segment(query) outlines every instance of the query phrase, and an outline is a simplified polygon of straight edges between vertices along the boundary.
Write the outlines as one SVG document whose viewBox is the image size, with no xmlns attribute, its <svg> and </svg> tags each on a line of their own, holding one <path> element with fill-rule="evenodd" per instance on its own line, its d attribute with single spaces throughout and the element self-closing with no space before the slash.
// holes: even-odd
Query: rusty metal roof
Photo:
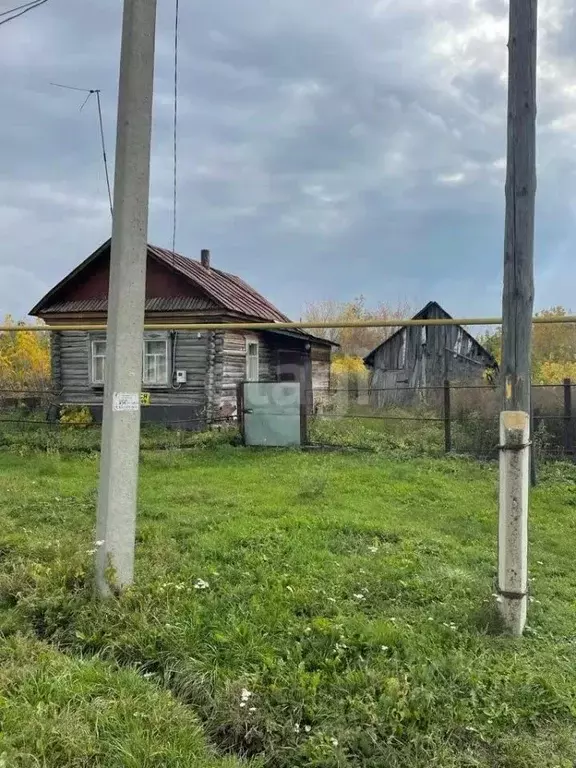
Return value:
<svg viewBox="0 0 576 768">
<path fill-rule="evenodd" d="M 166 266 L 191 280 L 227 310 L 264 321 L 279 322 L 289 322 L 289 319 L 249 285 L 236 276 L 211 267 L 205 267 L 199 262 L 168 250 L 149 245 L 148 253 Z"/>
<path fill-rule="evenodd" d="M 148 256 L 160 262 L 166 267 L 201 288 L 207 295 L 206 299 L 229 311 L 255 320 L 275 322 L 289 321 L 290 320 L 261 295 L 238 277 L 217 269 L 203 267 L 201 263 L 159 247 L 148 245 Z M 110 240 L 108 240 L 49 291 L 28 314 L 35 315 L 49 311 L 54 312 L 62 291 L 67 285 L 90 265 L 100 258 L 110 257 Z M 103 311 L 85 307 L 59 311 Z"/>
<path fill-rule="evenodd" d="M 219 308 L 211 300 L 199 297 L 173 297 L 169 298 L 146 298 L 145 308 L 146 312 L 194 311 L 213 310 Z M 56 302 L 41 311 L 46 314 L 98 312 L 107 312 L 108 302 L 106 298 L 90 298 L 90 299 Z"/>
<path fill-rule="evenodd" d="M 206 296 L 198 298 L 192 297 L 149 298 L 146 302 L 146 311 L 198 311 L 221 308 L 234 315 L 247 318 L 252 321 L 275 322 L 290 322 L 289 318 L 285 315 L 253 288 L 237 276 L 211 267 L 205 267 L 198 261 L 190 259 L 172 251 L 148 244 L 147 256 L 161 263 L 167 268 L 202 289 Z M 78 312 L 107 311 L 107 300 L 103 298 L 88 299 L 80 301 L 59 300 L 65 287 L 95 261 L 101 258 L 109 258 L 111 241 L 107 240 L 95 251 L 46 294 L 29 312 L 31 316 L 60 312 Z M 331 342 L 303 331 L 295 330 L 294 335 L 310 339 L 320 344 L 334 346 Z"/>
</svg>

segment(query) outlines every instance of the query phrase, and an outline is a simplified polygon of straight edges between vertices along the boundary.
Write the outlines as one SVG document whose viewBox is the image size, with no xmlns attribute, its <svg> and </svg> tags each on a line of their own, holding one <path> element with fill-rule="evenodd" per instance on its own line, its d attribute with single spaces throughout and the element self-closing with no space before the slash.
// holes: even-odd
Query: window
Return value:
<svg viewBox="0 0 576 768">
<path fill-rule="evenodd" d="M 259 377 L 259 345 L 257 341 L 247 340 L 246 347 L 246 381 L 258 381 Z"/>
<path fill-rule="evenodd" d="M 92 384 L 99 385 L 103 385 L 105 378 L 106 340 L 100 341 L 92 341 L 91 348 L 92 352 L 91 357 L 91 378 Z"/>
<path fill-rule="evenodd" d="M 145 335 L 143 343 L 143 384 L 149 386 L 168 386 L 169 380 L 170 357 L 169 352 L 169 339 L 167 334 L 152 333 Z M 106 340 L 91 340 L 91 366 L 90 370 L 91 384 L 95 386 L 103 386 L 105 379 L 106 345 Z"/>
<path fill-rule="evenodd" d="M 168 339 L 145 339 L 143 351 L 143 383 L 147 385 L 168 385 Z"/>
</svg>

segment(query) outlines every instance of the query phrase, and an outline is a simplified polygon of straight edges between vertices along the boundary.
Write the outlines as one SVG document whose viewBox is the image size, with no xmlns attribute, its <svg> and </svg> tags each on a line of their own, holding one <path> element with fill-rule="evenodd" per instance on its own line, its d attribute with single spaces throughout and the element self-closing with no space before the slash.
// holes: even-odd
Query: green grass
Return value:
<svg viewBox="0 0 576 768">
<path fill-rule="evenodd" d="M 500 635 L 492 598 L 496 541 L 496 468 L 459 459 L 392 458 L 376 454 L 317 454 L 220 448 L 190 453 L 146 453 L 142 458 L 136 586 L 120 598 L 101 603 L 92 599 L 91 569 L 97 461 L 91 457 L 0 454 L 1 522 L 0 626 L 5 638 L 0 647 L 0 751 L 7 766 L 225 766 L 225 756 L 270 768 L 406 768 L 478 766 L 496 768 L 569 768 L 576 759 L 576 674 L 573 661 L 576 627 L 573 551 L 576 511 L 573 467 L 559 464 L 545 468 L 531 507 L 531 626 L 521 641 Z M 39 726 L 22 727 L 37 711 Z"/>
<path fill-rule="evenodd" d="M 194 714 L 165 691 L 150 684 L 133 670 L 119 670 L 99 660 L 71 658 L 36 641 L 24 638 L 12 638 L 0 645 L 0 723 L 0 764 L 4 766 L 102 766 L 108 768 L 176 768 L 182 766 L 195 766 L 203 768 L 231 768 L 238 763 L 220 758 L 206 748 L 204 736 Z"/>
<path fill-rule="evenodd" d="M 0 450 L 13 452 L 23 456 L 34 455 L 39 451 L 54 455 L 60 452 L 88 454 L 94 454 L 100 452 L 101 428 L 99 424 L 82 425 L 46 422 L 44 413 L 34 412 L 27 418 L 18 412 L 9 412 L 0 416 Z M 237 430 L 229 426 L 217 430 L 198 432 L 172 428 L 159 424 L 142 424 L 140 444 L 142 450 L 169 450 L 193 448 L 203 448 L 237 441 Z"/>
<path fill-rule="evenodd" d="M 408 458 L 422 455 L 439 456 L 444 453 L 444 425 L 435 412 L 419 408 L 412 409 L 393 407 L 374 409 L 364 406 L 351 407 L 345 418 L 333 413 L 321 415 L 310 420 L 309 432 L 310 440 L 313 444 L 359 448 L 378 453 L 388 454 L 392 452 L 397 458 L 401 456 Z"/>
</svg>

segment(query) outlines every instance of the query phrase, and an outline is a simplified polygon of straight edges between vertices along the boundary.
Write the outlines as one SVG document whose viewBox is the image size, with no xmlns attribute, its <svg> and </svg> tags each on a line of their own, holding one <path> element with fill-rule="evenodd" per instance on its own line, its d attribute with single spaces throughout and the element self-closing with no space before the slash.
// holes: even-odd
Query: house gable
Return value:
<svg viewBox="0 0 576 768">
<path fill-rule="evenodd" d="M 30 314 L 40 314 L 57 312 L 106 311 L 110 269 L 110 248 L 100 251 L 95 258 L 81 265 L 81 269 L 75 270 L 42 299 Z M 220 306 L 207 296 L 206 292 L 198 286 L 174 272 L 149 254 L 147 259 L 146 290 L 147 310 L 157 305 L 161 308 L 162 303 L 152 301 L 156 299 L 169 299 L 174 300 L 195 298 L 204 300 L 198 303 L 200 309 L 212 308 L 216 309 Z"/>
<path fill-rule="evenodd" d="M 497 367 L 496 359 L 462 326 L 454 326 L 458 331 L 457 337 L 461 336 L 468 340 L 470 344 L 474 349 L 477 355 L 484 359 L 487 367 Z M 414 320 L 427 319 L 452 319 L 452 316 L 448 313 L 435 301 L 430 301 L 417 313 L 413 317 Z M 409 326 L 402 326 L 397 330 L 387 339 L 380 344 L 364 358 L 364 362 L 368 367 L 372 366 L 378 353 L 387 346 L 394 344 L 398 336 L 404 332 Z"/>
<path fill-rule="evenodd" d="M 246 320 L 250 322 L 291 322 L 276 307 L 239 277 L 167 250 L 148 244 L 147 249 L 146 299 L 145 313 L 155 313 L 155 317 L 199 315 L 207 319 Z M 111 241 L 109 239 L 45 295 L 30 312 L 30 315 L 55 319 L 100 319 L 107 312 Z M 331 348 L 332 343 L 295 328 L 291 335 L 311 342 L 317 346 Z"/>
</svg>

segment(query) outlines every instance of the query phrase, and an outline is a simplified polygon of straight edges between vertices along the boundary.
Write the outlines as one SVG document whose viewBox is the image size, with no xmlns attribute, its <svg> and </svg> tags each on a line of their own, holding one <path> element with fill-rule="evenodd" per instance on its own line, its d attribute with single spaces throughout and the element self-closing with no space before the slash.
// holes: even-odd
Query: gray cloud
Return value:
<svg viewBox="0 0 576 768">
<path fill-rule="evenodd" d="M 417 305 L 435 297 L 451 310 L 491 314 L 498 310 L 502 243 L 505 136 L 507 4 L 502 0 L 379 0 L 269 1 L 182 5 L 178 248 L 191 256 L 208 246 L 221 266 L 239 272 L 295 317 L 304 303 L 318 297 L 348 298 L 363 292 L 370 300 L 408 300 Z M 50 87 L 51 81 L 102 89 L 107 138 L 112 161 L 121 7 L 119 0 L 87 4 L 56 0 L 1 29 L 0 64 L 9 75 L 0 84 L 6 118 L 1 122 L 0 209 L 0 309 L 21 315 L 51 285 L 109 234 L 110 225 L 93 102 L 80 113 L 81 94 Z M 576 124 L 576 93 L 572 57 L 574 16 L 566 0 L 548 0 L 541 13 L 540 54 L 538 262 L 542 303 L 570 302 L 565 270 L 571 271 L 568 245 L 574 237 L 574 128 Z M 150 240 L 169 244 L 171 227 L 172 3 L 159 3 Z"/>
</svg>

